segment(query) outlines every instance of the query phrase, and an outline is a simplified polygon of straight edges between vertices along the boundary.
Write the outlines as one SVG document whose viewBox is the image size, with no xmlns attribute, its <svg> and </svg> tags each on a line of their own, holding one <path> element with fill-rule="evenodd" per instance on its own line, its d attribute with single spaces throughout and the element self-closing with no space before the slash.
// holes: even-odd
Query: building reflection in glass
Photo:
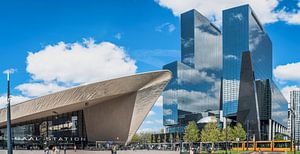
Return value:
<svg viewBox="0 0 300 154">
<path fill-rule="evenodd" d="M 286 127 L 287 111 L 287 102 L 275 84 L 272 79 L 272 43 L 268 35 L 263 28 L 257 17 L 249 5 L 243 5 L 237 7 L 231 8 L 223 11 L 223 108 L 224 116 L 233 118 L 237 116 L 237 112 L 239 100 L 241 68 L 242 53 L 249 51 L 251 52 L 251 60 L 253 67 L 255 88 L 254 90 L 256 94 L 259 114 L 257 119 L 260 119 L 261 127 L 261 139 L 272 139 L 271 129 L 276 129 L 271 125 L 281 126 Z"/>
<path fill-rule="evenodd" d="M 210 116 L 218 116 L 219 112 L 220 92 L 220 83 L 222 72 L 222 55 L 221 34 L 220 30 L 210 23 L 208 19 L 195 10 L 191 10 L 181 15 L 181 61 L 176 61 L 165 65 L 162 69 L 168 69 L 173 73 L 173 77 L 166 88 L 163 94 L 163 122 L 169 132 L 182 132 L 189 121 L 195 121 L 200 123 L 203 118 Z"/>
</svg>

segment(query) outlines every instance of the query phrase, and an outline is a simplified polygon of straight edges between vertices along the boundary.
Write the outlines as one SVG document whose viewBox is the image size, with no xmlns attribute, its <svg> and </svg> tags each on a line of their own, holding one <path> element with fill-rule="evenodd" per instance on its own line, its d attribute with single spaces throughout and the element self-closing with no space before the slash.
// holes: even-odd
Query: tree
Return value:
<svg viewBox="0 0 300 154">
<path fill-rule="evenodd" d="M 223 129 L 221 135 L 219 139 L 219 141 L 226 141 L 226 132 L 227 134 L 227 141 L 235 141 L 236 139 L 234 135 L 234 129 L 232 127 L 228 126 L 227 127 Z"/>
<path fill-rule="evenodd" d="M 180 137 L 178 131 L 176 134 L 176 139 L 175 137 L 176 142 L 179 142 L 180 141 Z"/>
<path fill-rule="evenodd" d="M 276 134 L 274 138 L 274 140 L 284 140 L 284 136 L 281 134 Z"/>
<path fill-rule="evenodd" d="M 235 127 L 234 125 L 233 132 L 234 140 L 237 138 L 239 138 L 240 141 L 242 141 L 246 140 L 246 133 L 244 129 L 240 123 L 238 123 Z"/>
<path fill-rule="evenodd" d="M 221 135 L 221 133 L 220 128 L 219 128 L 217 123 L 210 123 L 206 124 L 201 132 L 201 141 L 204 142 L 214 142 L 212 143 L 219 141 L 221 140 L 219 139 L 224 138 Z"/>
<path fill-rule="evenodd" d="M 157 140 L 159 144 L 160 142 L 161 144 L 161 134 L 158 134 Z"/>
<path fill-rule="evenodd" d="M 131 142 L 134 143 L 140 142 L 140 135 L 138 134 L 136 134 L 132 137 Z"/>
<path fill-rule="evenodd" d="M 149 132 L 143 132 L 139 134 L 140 138 L 140 142 L 143 143 L 150 143 L 151 141 L 151 133 Z"/>
<path fill-rule="evenodd" d="M 172 144 L 174 142 L 173 139 L 174 141 L 173 133 L 171 133 L 170 136 L 169 140 Z"/>
<path fill-rule="evenodd" d="M 191 123 L 190 121 L 187 127 L 186 126 L 184 137 L 183 137 L 185 142 L 191 143 L 196 142 L 198 142 L 200 138 L 199 135 L 199 130 L 197 125 L 195 121 L 191 121 Z"/>
</svg>

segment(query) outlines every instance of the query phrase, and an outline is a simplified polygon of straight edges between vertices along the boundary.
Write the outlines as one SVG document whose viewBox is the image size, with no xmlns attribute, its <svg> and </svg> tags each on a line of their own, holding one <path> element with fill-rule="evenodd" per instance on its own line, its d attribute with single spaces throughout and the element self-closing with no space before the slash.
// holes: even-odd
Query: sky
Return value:
<svg viewBox="0 0 300 154">
<path fill-rule="evenodd" d="M 156 70 L 160 70 L 163 65 L 180 59 L 180 14 L 191 9 L 196 9 L 207 17 L 221 29 L 222 10 L 235 6 L 248 3 L 256 13 L 259 19 L 264 25 L 265 30 L 269 35 L 273 44 L 273 64 L 274 80 L 287 98 L 290 90 L 300 89 L 300 1 L 296 0 L 174 0 L 89 0 L 45 0 L 41 1 L 31 0 L 0 1 L 0 73 L 8 69 L 13 72 L 11 76 L 12 96 L 12 102 L 16 103 L 65 89 L 71 87 L 126 75 Z M 162 127 L 162 97 L 160 97 L 138 131 L 158 131 Z M 3 73 L 0 77 L 0 105 L 4 106 L 6 99 L 6 77 Z"/>
</svg>

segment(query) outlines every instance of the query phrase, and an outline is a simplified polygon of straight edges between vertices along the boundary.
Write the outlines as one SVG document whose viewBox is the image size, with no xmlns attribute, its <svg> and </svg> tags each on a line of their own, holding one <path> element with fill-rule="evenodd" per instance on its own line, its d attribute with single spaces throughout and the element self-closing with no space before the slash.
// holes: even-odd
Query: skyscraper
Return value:
<svg viewBox="0 0 300 154">
<path fill-rule="evenodd" d="M 243 5 L 237 7 L 231 8 L 223 11 L 223 106 L 224 116 L 225 116 L 243 124 L 245 128 L 248 122 L 250 126 L 251 135 L 255 135 L 256 139 L 272 139 L 276 133 L 282 133 L 286 126 L 287 112 L 287 102 L 272 80 L 272 43 L 268 35 L 259 21 L 257 17 L 249 5 Z"/>
<path fill-rule="evenodd" d="M 206 18 L 195 10 L 191 10 L 181 15 L 181 61 L 176 61 L 165 65 L 163 68 L 171 70 L 173 74 L 173 78 L 163 93 L 163 122 L 169 132 L 182 132 L 189 121 L 195 121 L 200 125 L 209 121 L 216 121 L 216 117 L 219 113 L 220 92 L 222 69 L 222 44 L 221 40 L 222 38 L 221 31 Z"/>
<path fill-rule="evenodd" d="M 299 145 L 300 139 L 300 91 L 291 91 L 290 93 L 289 112 L 290 110 L 289 115 L 289 133 L 295 135 L 295 143 L 298 145 Z M 290 112 L 293 112 L 294 112 L 295 116 L 296 117 L 293 117 L 293 113 Z M 294 127 L 295 129 L 295 131 L 293 132 L 292 133 Z M 295 124 L 295 128 L 294 126 Z M 293 133 L 295 132 L 295 134 Z"/>
<path fill-rule="evenodd" d="M 261 24 L 252 10 L 248 5 L 241 6 L 229 9 L 223 11 L 223 58 L 224 98 L 224 115 L 228 115 L 237 113 L 238 97 L 239 90 L 242 54 L 244 52 L 250 51 L 253 65 L 254 73 L 256 79 L 272 79 L 272 45 L 271 41 L 268 36 L 265 32 Z"/>
</svg>

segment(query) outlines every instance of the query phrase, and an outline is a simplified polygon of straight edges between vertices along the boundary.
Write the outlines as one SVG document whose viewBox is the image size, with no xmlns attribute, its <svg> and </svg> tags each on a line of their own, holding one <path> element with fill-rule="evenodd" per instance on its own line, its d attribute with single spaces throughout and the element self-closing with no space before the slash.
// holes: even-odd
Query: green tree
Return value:
<svg viewBox="0 0 300 154">
<path fill-rule="evenodd" d="M 159 143 L 161 143 L 161 134 L 158 134 L 157 141 Z"/>
<path fill-rule="evenodd" d="M 232 127 L 228 126 L 222 130 L 222 133 L 220 133 L 221 135 L 219 139 L 219 141 L 226 141 L 226 133 L 227 135 L 227 141 L 235 141 L 236 139 L 234 135 L 234 129 Z"/>
<path fill-rule="evenodd" d="M 214 142 L 212 143 L 219 141 L 221 140 L 219 139 L 224 138 L 221 135 L 221 133 L 220 128 L 219 128 L 217 123 L 209 123 L 205 125 L 201 132 L 201 141 L 204 142 Z"/>
<path fill-rule="evenodd" d="M 179 133 L 176 133 L 175 142 L 179 142 L 180 140 Z"/>
<path fill-rule="evenodd" d="M 284 136 L 281 134 L 276 134 L 274 138 L 274 140 L 284 140 Z"/>
<path fill-rule="evenodd" d="M 143 143 L 150 143 L 151 141 L 151 133 L 149 132 L 144 132 L 139 134 L 140 138 L 140 142 Z"/>
<path fill-rule="evenodd" d="M 197 125 L 195 121 L 191 121 L 191 123 L 190 121 L 187 127 L 186 126 L 184 137 L 183 137 L 185 142 L 191 143 L 196 142 L 198 142 L 200 138 L 199 135 L 199 130 Z"/>
<path fill-rule="evenodd" d="M 132 138 L 131 141 L 132 143 L 139 142 L 140 142 L 140 135 L 139 134 L 135 134 Z"/>
<path fill-rule="evenodd" d="M 210 142 L 212 143 L 212 147 L 214 150 L 214 143 L 221 140 L 222 139 L 224 139 L 224 135 L 222 135 L 220 128 L 219 128 L 217 123 L 209 123 L 205 125 L 201 132 L 201 141 L 204 142 Z"/>
<path fill-rule="evenodd" d="M 234 140 L 237 138 L 239 138 L 240 141 L 242 141 L 246 140 L 246 133 L 243 127 L 239 122 L 235 127 L 234 125 L 233 132 Z"/>
</svg>

